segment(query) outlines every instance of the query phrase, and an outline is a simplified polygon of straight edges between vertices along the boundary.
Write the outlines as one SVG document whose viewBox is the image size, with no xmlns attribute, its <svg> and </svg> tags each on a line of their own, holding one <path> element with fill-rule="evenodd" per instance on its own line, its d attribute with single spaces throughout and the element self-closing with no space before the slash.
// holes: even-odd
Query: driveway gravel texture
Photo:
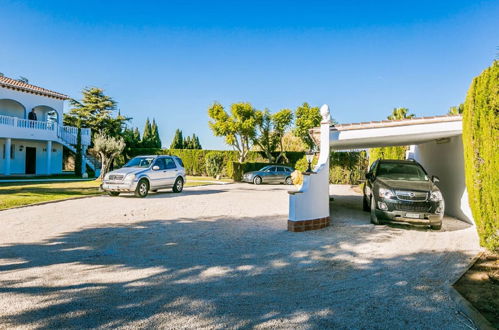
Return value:
<svg viewBox="0 0 499 330">
<path fill-rule="evenodd" d="M 270 185 L 230 184 L 232 185 L 186 188 L 182 194 L 163 192 L 149 195 L 146 199 L 102 196 L 10 210 L 0 211 L 0 328 L 209 328 L 371 329 L 404 328 L 468 329 L 474 327 L 449 296 L 448 289 L 480 249 L 475 228 L 455 219 L 445 218 L 443 231 L 369 224 L 369 215 L 361 210 L 361 196 L 345 185 L 333 185 L 330 190 L 335 199 L 331 203 L 332 226 L 322 230 L 297 233 L 287 232 L 288 186 Z"/>
</svg>

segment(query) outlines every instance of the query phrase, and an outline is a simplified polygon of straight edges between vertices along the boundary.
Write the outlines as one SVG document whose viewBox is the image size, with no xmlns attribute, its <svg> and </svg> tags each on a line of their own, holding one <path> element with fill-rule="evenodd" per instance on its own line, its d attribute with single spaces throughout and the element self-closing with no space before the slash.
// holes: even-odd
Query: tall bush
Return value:
<svg viewBox="0 0 499 330">
<path fill-rule="evenodd" d="M 499 117 L 499 61 L 495 61 L 491 66 L 474 79 L 468 91 L 464 106 L 463 121 L 463 138 L 466 179 L 469 201 L 482 246 L 495 251 L 499 251 Z"/>
<path fill-rule="evenodd" d="M 224 156 L 222 152 L 220 152 L 212 151 L 207 154 L 205 159 L 206 165 L 206 171 L 209 176 L 216 177 L 221 176 L 225 166 L 224 161 Z"/>
</svg>

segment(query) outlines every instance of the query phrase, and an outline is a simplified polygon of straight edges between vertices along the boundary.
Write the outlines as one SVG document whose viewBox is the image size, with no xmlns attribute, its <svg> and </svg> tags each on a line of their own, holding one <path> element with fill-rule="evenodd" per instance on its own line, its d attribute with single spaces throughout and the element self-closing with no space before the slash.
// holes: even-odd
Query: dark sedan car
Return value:
<svg viewBox="0 0 499 330">
<path fill-rule="evenodd" d="M 271 165 L 264 167 L 258 171 L 248 172 L 243 175 L 243 181 L 256 184 L 267 183 L 272 183 L 277 184 L 279 183 L 292 184 L 291 174 L 294 170 L 290 167 L 277 165 Z"/>
<path fill-rule="evenodd" d="M 441 191 L 435 184 L 439 181 L 434 175 L 431 179 L 420 164 L 412 160 L 377 160 L 371 166 L 366 176 L 367 181 L 364 187 L 363 208 L 371 213 L 371 223 L 380 224 L 384 221 L 399 222 L 423 225 L 427 225 L 436 230 L 441 228 L 445 205 Z"/>
</svg>

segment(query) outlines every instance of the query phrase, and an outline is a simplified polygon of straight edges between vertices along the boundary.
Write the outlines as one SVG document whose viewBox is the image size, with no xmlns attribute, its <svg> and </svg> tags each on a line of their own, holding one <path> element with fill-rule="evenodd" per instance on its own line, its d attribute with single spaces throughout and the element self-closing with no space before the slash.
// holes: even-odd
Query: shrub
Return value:
<svg viewBox="0 0 499 330">
<path fill-rule="evenodd" d="M 369 163 L 371 164 L 378 159 L 398 159 L 402 160 L 406 159 L 406 152 L 409 148 L 406 146 L 388 146 L 390 147 L 385 147 L 373 148 L 369 149 Z"/>
<path fill-rule="evenodd" d="M 330 156 L 330 163 L 329 182 L 333 184 L 357 184 L 364 179 L 364 176 L 367 171 L 368 165 L 367 153 L 364 150 L 359 152 L 332 152 Z"/>
<path fill-rule="evenodd" d="M 294 167 L 295 167 L 295 169 L 301 172 L 305 172 L 308 168 L 308 162 L 305 155 L 302 158 L 297 161 Z M 314 157 L 311 164 L 312 171 L 313 170 L 318 161 L 318 157 Z"/>
<path fill-rule="evenodd" d="M 207 153 L 205 159 L 206 163 L 206 169 L 207 175 L 214 177 L 218 177 L 221 176 L 224 169 L 224 156 L 222 152 L 217 152 L 214 151 Z"/>
<path fill-rule="evenodd" d="M 463 120 L 463 140 L 465 163 L 466 185 L 468 192 L 470 206 L 480 239 L 481 245 L 491 250 L 499 251 L 499 150 L 498 146 L 499 136 L 499 61 L 495 61 L 491 66 L 474 79 L 468 91 L 464 105 Z"/>
</svg>

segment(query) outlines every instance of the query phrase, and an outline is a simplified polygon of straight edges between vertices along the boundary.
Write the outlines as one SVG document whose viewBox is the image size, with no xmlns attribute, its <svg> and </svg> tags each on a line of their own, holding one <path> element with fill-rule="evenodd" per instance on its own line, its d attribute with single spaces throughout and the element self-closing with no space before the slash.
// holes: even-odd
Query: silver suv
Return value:
<svg viewBox="0 0 499 330">
<path fill-rule="evenodd" d="M 182 160 L 175 156 L 163 156 L 154 155 L 150 156 L 138 156 L 132 159 L 122 168 L 110 172 L 105 175 L 101 188 L 106 191 L 112 196 L 117 196 L 122 192 L 134 192 L 135 196 L 143 198 L 148 195 L 149 190 L 155 192 L 159 189 L 168 188 L 172 188 L 173 192 L 180 193 L 186 181 L 185 171 Z"/>
</svg>

